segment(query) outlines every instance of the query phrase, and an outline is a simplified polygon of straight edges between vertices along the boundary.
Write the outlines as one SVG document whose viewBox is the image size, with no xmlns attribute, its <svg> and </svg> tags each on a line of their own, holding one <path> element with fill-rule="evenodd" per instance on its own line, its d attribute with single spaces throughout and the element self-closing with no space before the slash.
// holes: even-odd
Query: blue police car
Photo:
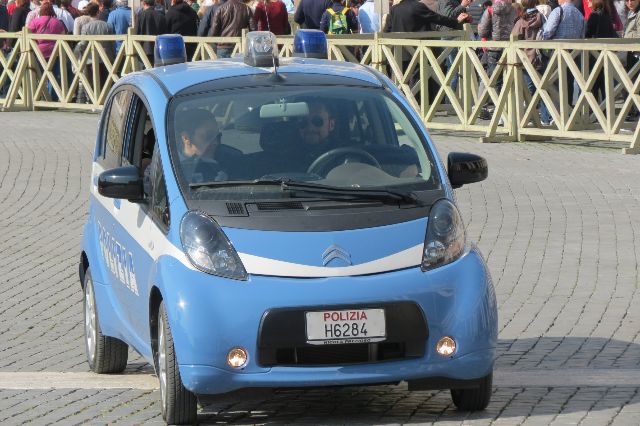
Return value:
<svg viewBox="0 0 640 426">
<path fill-rule="evenodd" d="M 196 421 L 198 397 L 217 395 L 241 389 L 377 384 L 407 381 L 410 390 L 450 389 L 454 404 L 462 410 L 483 410 L 489 402 L 497 334 L 496 298 L 489 273 L 479 250 L 467 242 L 463 223 L 455 203 L 453 188 L 487 178 L 487 161 L 473 154 L 451 153 L 445 170 L 420 119 L 387 76 L 361 65 L 313 58 L 326 55 L 326 41 L 321 33 L 300 30 L 295 41 L 297 58 L 279 58 L 274 52 L 275 36 L 264 32 L 248 33 L 245 58 L 166 65 L 184 57 L 184 46 L 176 36 L 160 36 L 157 42 L 158 68 L 124 76 L 110 92 L 100 123 L 93 161 L 89 214 L 83 238 L 79 273 L 84 293 L 86 348 L 90 369 L 97 373 L 117 373 L 125 370 L 129 347 L 152 363 L 159 378 L 163 417 L 170 424 Z"/>
</svg>

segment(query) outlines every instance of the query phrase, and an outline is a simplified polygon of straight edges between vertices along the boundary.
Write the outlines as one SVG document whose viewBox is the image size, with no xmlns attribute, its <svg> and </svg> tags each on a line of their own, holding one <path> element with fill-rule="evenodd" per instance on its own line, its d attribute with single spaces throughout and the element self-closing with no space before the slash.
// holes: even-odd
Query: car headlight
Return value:
<svg viewBox="0 0 640 426">
<path fill-rule="evenodd" d="M 454 261 L 460 257 L 464 251 L 465 243 L 465 234 L 464 225 L 458 210 L 452 202 L 446 199 L 441 199 L 434 204 L 432 208 L 429 216 L 422 263 L 421 267 L 423 271 L 429 270 L 445 265 Z"/>
<path fill-rule="evenodd" d="M 247 280 L 247 273 L 238 255 L 224 233 L 216 222 L 208 216 L 201 212 L 189 211 L 183 217 L 180 229 L 180 235 L 183 249 L 188 258 L 197 269 L 207 273 L 223 277 L 240 280 Z"/>
</svg>

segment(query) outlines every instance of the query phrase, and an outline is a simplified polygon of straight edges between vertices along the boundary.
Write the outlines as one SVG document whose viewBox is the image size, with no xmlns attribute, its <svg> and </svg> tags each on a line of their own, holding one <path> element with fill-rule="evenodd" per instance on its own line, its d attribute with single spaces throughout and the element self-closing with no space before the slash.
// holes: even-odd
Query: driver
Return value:
<svg viewBox="0 0 640 426">
<path fill-rule="evenodd" d="M 204 109 L 197 109 L 184 113 L 185 120 L 179 136 L 182 143 L 179 149 L 180 162 L 186 177 L 192 183 L 198 183 L 212 181 L 223 181 L 228 179 L 227 169 L 216 156 L 217 151 L 221 141 L 221 134 L 215 117 L 208 111 Z"/>
<path fill-rule="evenodd" d="M 335 141 L 336 120 L 332 111 L 328 103 L 318 99 L 307 101 L 309 114 L 301 120 L 299 130 L 302 143 L 300 147 L 300 166 L 306 168 L 318 157 L 322 154 L 340 146 Z"/>
</svg>

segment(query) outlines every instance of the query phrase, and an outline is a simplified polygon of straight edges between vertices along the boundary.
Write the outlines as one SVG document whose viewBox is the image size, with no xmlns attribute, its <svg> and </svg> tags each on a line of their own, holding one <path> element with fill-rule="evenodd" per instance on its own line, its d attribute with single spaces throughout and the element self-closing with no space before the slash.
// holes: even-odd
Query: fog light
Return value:
<svg viewBox="0 0 640 426">
<path fill-rule="evenodd" d="M 446 336 L 440 339 L 437 343 L 436 348 L 438 354 L 445 357 L 453 355 L 456 350 L 456 344 L 454 339 L 450 337 Z"/>
<path fill-rule="evenodd" d="M 227 361 L 228 365 L 234 368 L 243 368 L 247 363 L 248 355 L 245 349 L 237 347 L 230 350 L 227 357 Z"/>
</svg>

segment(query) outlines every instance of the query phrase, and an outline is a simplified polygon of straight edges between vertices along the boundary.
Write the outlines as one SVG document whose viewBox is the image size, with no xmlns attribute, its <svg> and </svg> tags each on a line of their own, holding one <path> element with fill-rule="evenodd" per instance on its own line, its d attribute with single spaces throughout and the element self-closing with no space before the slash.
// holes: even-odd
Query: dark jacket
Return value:
<svg viewBox="0 0 640 426">
<path fill-rule="evenodd" d="M 613 21 L 610 15 L 602 10 L 596 10 L 591 13 L 586 23 L 585 38 L 619 38 L 614 28 Z"/>
<path fill-rule="evenodd" d="M 103 9 L 103 10 L 99 12 L 97 20 L 98 19 L 107 23 L 109 15 L 112 10 L 110 9 Z"/>
<path fill-rule="evenodd" d="M 6 6 L 0 4 L 0 29 L 7 31 L 9 27 L 9 15 Z"/>
<path fill-rule="evenodd" d="M 438 0 L 438 8 L 437 12 L 441 15 L 456 19 L 460 13 L 466 12 L 467 8 L 461 5 L 461 2 L 457 0 Z"/>
<path fill-rule="evenodd" d="M 417 0 L 404 0 L 391 8 L 390 12 L 385 25 L 384 32 L 413 32 L 428 31 L 432 30 L 434 25 L 440 25 L 451 28 L 459 29 L 463 26 L 455 19 L 450 18 L 434 12 L 425 5 Z"/>
<path fill-rule="evenodd" d="M 29 12 L 28 6 L 24 6 L 22 7 L 17 7 L 15 8 L 10 20 L 8 32 L 18 32 L 22 30 L 26 23 L 26 18 Z"/>
<path fill-rule="evenodd" d="M 250 8 L 239 0 L 228 0 L 214 13 L 211 35 L 218 37 L 234 37 L 241 36 L 243 29 L 249 29 L 254 30 L 255 26 Z M 230 45 L 219 44 L 220 47 L 226 47 Z"/>
<path fill-rule="evenodd" d="M 305 29 L 319 29 L 321 19 L 325 11 L 331 6 L 332 2 L 331 0 L 301 0 L 294 15 L 294 21 L 300 25 Z"/>
<path fill-rule="evenodd" d="M 166 20 L 164 14 L 157 11 L 152 8 L 147 8 L 149 9 L 142 10 L 138 16 L 139 20 L 136 24 L 135 34 L 140 35 L 159 35 L 167 33 L 167 29 Z M 154 51 L 154 42 L 144 42 L 144 50 L 147 55 L 153 55 Z"/>
<path fill-rule="evenodd" d="M 184 2 L 175 5 L 170 8 L 165 15 L 168 33 L 173 34 L 179 34 L 183 36 L 196 36 L 198 19 L 197 14 L 191 7 Z"/>
<path fill-rule="evenodd" d="M 199 23 L 197 31 L 197 36 L 201 37 L 205 37 L 210 35 L 213 21 L 213 17 L 218 8 L 225 2 L 223 1 L 218 4 L 213 5 L 206 8 L 204 13 Z"/>
<path fill-rule="evenodd" d="M 346 16 L 347 20 L 347 25 L 350 32 L 351 33 L 355 34 L 359 33 L 359 27 L 357 18 L 355 14 L 351 9 L 340 3 L 336 1 L 332 3 L 331 8 L 334 12 L 338 13 L 342 13 L 345 8 L 347 8 Z M 322 16 L 320 23 L 320 30 L 327 33 L 329 29 L 329 25 L 331 21 L 331 16 L 329 12 L 325 10 Z"/>
</svg>

